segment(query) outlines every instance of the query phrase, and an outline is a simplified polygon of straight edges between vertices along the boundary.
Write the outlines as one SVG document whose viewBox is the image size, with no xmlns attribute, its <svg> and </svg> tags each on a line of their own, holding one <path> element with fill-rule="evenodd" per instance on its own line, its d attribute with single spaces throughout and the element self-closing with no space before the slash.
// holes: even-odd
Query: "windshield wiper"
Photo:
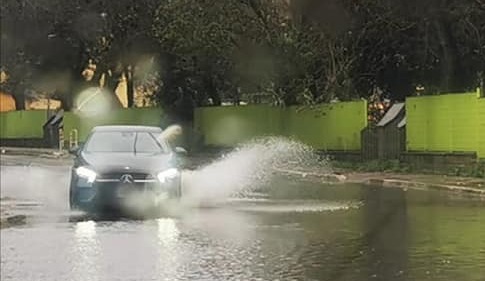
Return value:
<svg viewBox="0 0 485 281">
<path fill-rule="evenodd" d="M 135 137 L 133 147 L 134 154 L 138 153 L 136 151 L 136 147 L 138 135 L 138 133 L 135 133 Z"/>
</svg>

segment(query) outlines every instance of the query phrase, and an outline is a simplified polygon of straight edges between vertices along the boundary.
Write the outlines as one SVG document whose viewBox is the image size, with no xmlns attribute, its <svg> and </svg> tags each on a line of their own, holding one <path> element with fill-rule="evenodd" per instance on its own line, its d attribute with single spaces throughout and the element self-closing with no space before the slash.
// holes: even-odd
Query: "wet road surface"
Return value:
<svg viewBox="0 0 485 281">
<path fill-rule="evenodd" d="M 263 190 L 213 206 L 197 207 L 184 205 L 172 214 L 144 220 L 106 217 L 96 218 L 68 211 L 67 188 L 69 168 L 65 166 L 1 166 L 2 197 L 8 196 L 40 203 L 17 211 L 28 213 L 28 223 L 24 226 L 1 230 L 1 280 L 8 280 L 298 280 L 485 280 L 485 205 L 482 201 L 435 191 L 418 191 L 350 185 L 333 185 L 317 184 L 289 178 L 280 178 Z"/>
</svg>

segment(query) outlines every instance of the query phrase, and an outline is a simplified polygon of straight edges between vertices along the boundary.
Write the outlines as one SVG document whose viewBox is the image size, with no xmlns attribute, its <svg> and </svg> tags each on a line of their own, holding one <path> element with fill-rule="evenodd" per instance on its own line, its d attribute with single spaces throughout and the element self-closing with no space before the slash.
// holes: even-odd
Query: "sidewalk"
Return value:
<svg viewBox="0 0 485 281">
<path fill-rule="evenodd" d="M 443 175 L 404 174 L 386 173 L 372 173 L 366 174 L 362 173 L 356 174 L 351 173 L 347 175 L 349 182 L 358 182 L 370 185 L 377 185 L 387 187 L 414 188 L 417 189 L 431 189 L 444 190 L 458 192 L 473 193 L 481 196 L 485 196 L 485 179 L 461 177 L 455 177 Z"/>
<path fill-rule="evenodd" d="M 485 179 L 481 178 L 465 177 L 456 177 L 444 175 L 391 173 L 387 172 L 355 172 L 344 170 L 340 172 L 336 172 L 330 167 L 321 166 L 323 167 L 301 168 L 296 167 L 284 168 L 276 168 L 275 170 L 280 173 L 303 178 L 310 181 L 341 184 L 344 183 L 352 183 L 388 187 L 423 189 L 433 189 L 457 192 L 463 192 L 485 197 Z M 195 167 L 210 163 L 214 158 L 215 154 L 198 154 L 191 157 Z"/>
<path fill-rule="evenodd" d="M 55 149 L 35 148 L 28 148 L 6 147 L 0 147 L 0 165 L 3 166 L 58 166 L 71 165 L 73 156 L 66 151 L 61 152 Z"/>
<path fill-rule="evenodd" d="M 39 148 L 19 147 L 0 147 L 0 154 L 15 155 L 40 156 L 52 158 L 57 158 L 64 157 L 69 154 L 66 150 L 60 151 L 58 150 L 60 149 L 43 148 Z"/>
<path fill-rule="evenodd" d="M 419 189 L 431 189 L 470 193 L 485 197 L 485 179 L 465 177 L 455 177 L 443 175 L 409 174 L 404 174 L 380 172 L 365 173 L 359 172 L 329 173 L 323 170 L 316 169 L 312 172 L 293 170 L 283 170 L 279 169 L 278 171 L 288 174 L 298 176 L 312 180 L 334 183 L 352 183 L 370 185 L 376 186 Z"/>
<path fill-rule="evenodd" d="M 6 228 L 10 227 L 23 225 L 27 223 L 27 214 L 25 211 L 26 208 L 30 208 L 34 206 L 39 206 L 39 204 L 37 203 L 24 200 L 16 200 L 12 198 L 6 197 L 0 197 L 0 229 Z"/>
</svg>

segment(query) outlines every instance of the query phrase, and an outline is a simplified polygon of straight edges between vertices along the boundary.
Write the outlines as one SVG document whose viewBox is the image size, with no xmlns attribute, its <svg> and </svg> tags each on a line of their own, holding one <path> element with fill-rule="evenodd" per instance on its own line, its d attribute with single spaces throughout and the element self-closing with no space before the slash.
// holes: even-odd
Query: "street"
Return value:
<svg viewBox="0 0 485 281">
<path fill-rule="evenodd" d="M 49 1 L 11 0 L 0 4 L 0 281 L 179 281 L 258 281 L 485 281 L 485 0 L 455 1 L 370 0 L 364 1 L 315 0 L 175 1 L 146 0 L 134 1 Z"/>
<path fill-rule="evenodd" d="M 234 197 L 226 198 L 222 204 L 206 205 L 182 204 L 169 214 L 161 214 L 157 219 L 135 220 L 127 218 L 95 217 L 69 211 L 68 204 L 69 161 L 20 156 L 2 156 L 1 177 L 1 196 L 19 202 L 10 212 L 26 214 L 26 225 L 1 229 L 1 280 L 270 280 L 482 280 L 485 275 L 485 241 L 483 234 L 485 211 L 482 201 L 438 191 L 425 191 L 363 186 L 356 184 L 323 184 L 280 175 L 263 188 Z M 210 188 L 206 181 L 200 188 Z M 197 184 L 191 183 L 191 188 L 197 188 Z"/>
</svg>

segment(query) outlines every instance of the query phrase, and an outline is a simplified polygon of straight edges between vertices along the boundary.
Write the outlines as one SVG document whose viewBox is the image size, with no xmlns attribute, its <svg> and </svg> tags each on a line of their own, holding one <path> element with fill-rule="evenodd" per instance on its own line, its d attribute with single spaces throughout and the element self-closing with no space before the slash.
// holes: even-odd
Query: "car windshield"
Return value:
<svg viewBox="0 0 485 281">
<path fill-rule="evenodd" d="M 148 153 L 167 153 L 169 150 L 168 146 L 164 143 L 157 140 L 151 133 L 145 132 L 123 132 L 120 131 L 116 132 L 96 132 L 92 134 L 85 146 L 85 151 L 90 152 L 125 152 Z"/>
</svg>

